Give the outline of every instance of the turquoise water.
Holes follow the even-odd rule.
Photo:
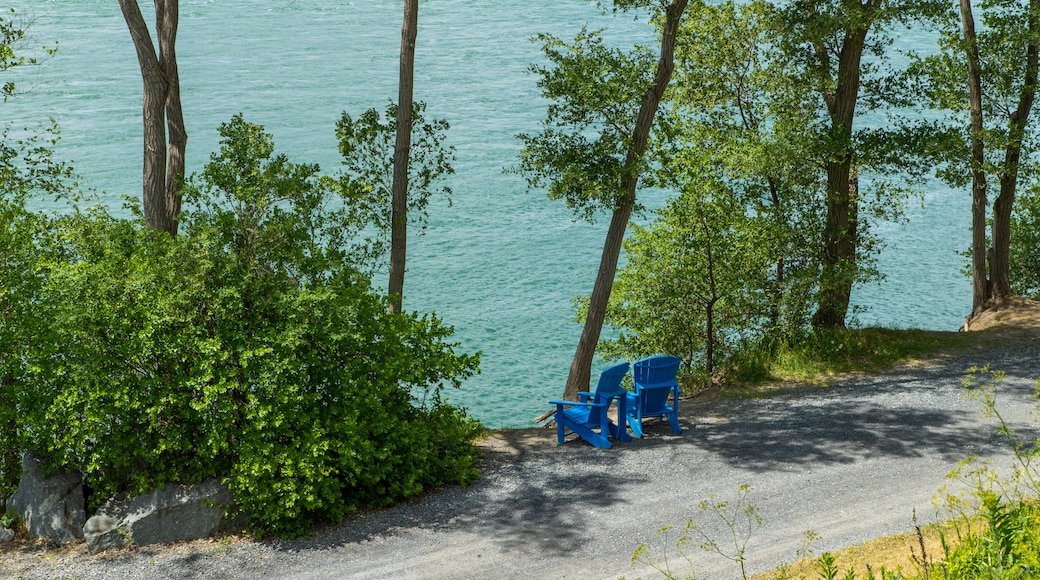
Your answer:
[[[453,207],[435,202],[427,235],[410,238],[405,308],[435,312],[453,326],[464,351],[482,350],[482,372],[449,396],[491,427],[523,427],[549,407],[545,401],[561,392],[580,331],[573,319],[572,296],[590,293],[607,223],[574,222],[568,210],[539,193],[527,193],[520,177],[502,171],[516,162],[517,133],[535,131],[546,107],[527,68],[541,56],[531,37],[544,32],[571,38],[581,27],[608,28],[609,41],[621,45],[654,40],[644,21],[599,14],[594,3],[575,0],[519,0],[508,4],[486,0],[440,0],[422,3],[417,47],[415,98],[428,102],[428,117],[450,121],[449,139],[456,148]],[[320,163],[326,172],[336,172],[340,163],[333,125],[344,109],[354,115],[396,97],[401,2],[384,0],[181,0],[181,19],[177,46],[188,134],[188,172],[199,171],[217,145],[216,127],[238,112],[274,135],[277,148],[295,161]],[[117,200],[121,194],[140,196],[141,82],[132,44],[116,2],[109,0],[16,0],[13,5],[34,20],[33,33],[36,43],[61,41],[59,55],[18,79],[31,93],[3,106],[3,121],[23,125],[49,115],[57,119],[63,131],[58,154],[74,161],[86,184]],[[970,283],[958,273],[961,261],[955,252],[969,246],[969,194],[937,187],[925,192],[924,206],[911,206],[908,226],[885,225],[881,232],[889,244],[880,260],[886,283],[855,290],[860,324],[947,330],[957,329],[970,307]],[[661,193],[642,197],[650,208],[662,204]]]

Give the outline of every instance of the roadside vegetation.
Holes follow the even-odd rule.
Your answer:
[[[448,122],[423,119],[425,106],[411,101],[411,70],[402,76],[399,102],[354,118],[345,113],[335,128],[345,168],[336,176],[276,153],[271,135],[238,115],[220,127],[221,145],[198,174],[184,168],[184,124],[175,54],[178,3],[156,4],[156,47],[136,0],[120,0],[145,79],[143,190],[118,211],[79,187],[73,169],[53,155],[61,134],[55,121],[32,128],[0,126],[0,497],[9,496],[19,480],[21,451],[32,450],[85,477],[89,506],[168,484],[219,477],[229,486],[257,534],[297,535],[358,509],[391,505],[439,486],[471,483],[477,476],[479,423],[442,395],[479,371],[479,353],[460,353],[450,325],[431,313],[405,312],[402,305],[406,229],[423,229],[430,196],[450,196],[453,151],[443,138]],[[571,40],[539,35],[544,61],[531,67],[547,104],[545,120],[521,140],[518,173],[584,218],[612,216],[594,289],[577,310],[585,325],[565,388],[565,397],[587,388],[594,351],[607,360],[631,360],[662,353],[680,356],[686,393],[719,384],[737,385],[736,394],[761,395],[783,381],[821,382],[838,373],[874,371],[970,343],[957,333],[847,328],[852,288],[878,280],[879,225],[906,219],[905,208],[933,175],[961,188],[973,183],[975,314],[1014,293],[1035,293],[1037,206],[1036,122],[1029,124],[1037,75],[1040,2],[987,1],[977,8],[984,33],[970,39],[947,2],[615,0],[601,4],[645,14],[659,28],[660,50],[614,48],[602,31],[583,30]],[[31,45],[13,9],[0,17],[0,99],[19,98],[16,72],[53,55],[56,47]],[[891,56],[893,29],[934,31],[936,57]],[[1032,522],[1035,514],[1003,494],[978,503],[994,522]],[[631,216],[642,210],[635,195],[648,186],[668,191],[667,204],[626,237]],[[416,2],[407,2],[401,71],[413,66]],[[986,122],[965,117],[976,88],[985,92]],[[986,176],[1001,189],[990,219],[984,185]],[[373,274],[389,267],[387,293],[374,290]],[[868,112],[887,120],[882,127],[866,127],[856,116]],[[36,211],[41,198],[55,200],[61,211]],[[959,73],[980,67],[968,92]],[[963,22],[974,14],[965,0]]]
[[[1022,440],[1007,424],[996,405],[995,391],[1005,376],[999,370],[972,367],[963,381],[963,395],[981,403],[983,415],[997,419],[1000,433],[1012,451],[1014,460],[1010,474],[999,474],[988,465],[968,456],[947,478],[962,485],[956,493],[948,487],[938,490],[935,502],[941,518],[934,524],[918,526],[916,513],[910,514],[916,530],[912,533],[880,538],[837,551],[814,555],[812,545],[821,538],[811,530],[804,531],[805,542],[793,563],[785,563],[773,570],[750,576],[745,566],[749,540],[765,522],[754,503],[751,486],[741,485],[734,500],[711,497],[699,503],[696,515],[680,530],[661,528],[653,545],[643,544],[633,553],[632,562],[651,566],[667,580],[697,578],[692,556],[697,550],[715,554],[733,563],[735,577],[756,580],[816,579],[825,580],[919,580],[1030,579],[1040,577],[1040,464],[1040,440]],[[721,521],[729,532],[721,539],[703,531],[705,517]]]

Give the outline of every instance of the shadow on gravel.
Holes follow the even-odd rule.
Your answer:
[[[723,459],[732,465],[759,472],[794,466],[852,462],[880,457],[911,458],[930,456],[955,463],[973,454],[982,457],[1007,449],[1007,443],[997,432],[997,422],[981,418],[981,403],[966,401],[959,387],[969,365],[964,364],[965,373],[954,365],[917,369],[905,373],[848,379],[832,387],[802,390],[795,393],[767,398],[721,401],[715,410],[723,417],[698,425],[689,443]],[[1005,416],[1022,418],[1022,404],[1035,405],[1029,398],[1033,391],[1033,380],[1020,372],[1008,377],[1000,388],[1001,399],[1006,401]],[[1034,423],[1018,421],[1013,425],[1020,440],[1036,440],[1040,435]],[[1027,369],[1036,363],[1024,360],[1002,361],[1008,368]]]
[[[711,477],[698,469],[719,459],[735,469],[763,472],[885,458],[939,457],[953,463],[972,455],[985,456],[1007,449],[993,422],[980,420],[980,404],[967,402],[960,393],[960,381],[973,361],[965,360],[893,374],[850,378],[828,388],[810,388],[762,399],[724,399],[702,404],[692,400],[680,405],[683,435],[673,435],[666,424],[647,424],[647,437],[606,450],[596,449],[577,439],[557,446],[554,429],[533,429],[499,432],[483,444],[486,454],[481,479],[468,488],[452,487],[394,508],[356,515],[309,538],[276,544],[278,550],[322,550],[374,541],[401,533],[466,529],[495,542],[503,551],[554,557],[581,552],[600,531],[595,517],[606,509],[622,510],[665,471],[670,478]],[[1017,369],[1001,389],[1012,400],[1030,401],[1036,362],[1029,355],[996,357],[995,369]],[[1036,439],[1039,435],[1032,423],[1016,423],[1020,437]]]
[[[581,461],[584,465],[571,467],[566,474],[543,475],[527,478],[508,494],[510,498],[494,497],[495,507],[468,525],[495,540],[503,550],[558,555],[578,553],[598,531],[589,515],[602,508],[622,509],[623,487],[644,485],[648,479],[611,475],[606,457],[599,457],[589,461]]]
[[[491,539],[505,550],[554,556],[574,553],[587,544],[596,532],[588,515],[604,507],[624,505],[623,488],[647,484],[648,478],[612,473],[611,466],[617,459],[612,450],[597,450],[579,441],[556,447],[555,438],[539,437],[539,446],[545,453],[528,454],[526,461],[497,465],[467,489],[454,486],[443,491],[394,508],[353,516],[343,523],[319,533],[316,537],[276,543],[277,549],[294,550],[331,549],[346,544],[361,543],[409,529],[444,530],[462,527]],[[565,462],[565,466],[553,466],[554,462]]]
[[[767,408],[749,409],[740,415],[724,422],[700,428],[699,436],[693,444],[724,459],[731,464],[756,471],[768,471],[796,465],[817,465],[831,463],[848,463],[877,456],[916,457],[935,454],[954,461],[978,451],[973,449],[979,443],[980,434],[976,429],[957,428],[975,417],[972,413],[951,411],[932,411],[924,409],[890,409],[873,406],[864,407],[836,402],[815,407]]]

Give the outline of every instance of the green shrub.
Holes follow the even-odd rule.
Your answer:
[[[456,354],[450,328],[433,316],[387,312],[387,300],[371,291],[369,279],[353,267],[341,237],[356,226],[346,212],[336,211],[331,188],[317,176],[317,167],[289,163],[284,157],[272,157],[273,146],[260,129],[237,118],[221,129],[225,140],[201,179],[191,181],[185,191],[198,209],[183,216],[180,236],[147,230],[136,220],[115,219],[103,211],[74,214],[57,222],[52,258],[43,264],[44,282],[30,306],[38,323],[26,332],[16,370],[19,438],[24,446],[49,455],[57,464],[80,470],[92,491],[92,506],[118,493],[139,493],[170,482],[196,482],[208,477],[223,477],[258,532],[294,536],[320,520],[336,520],[357,507],[386,505],[418,494],[430,486],[473,481],[477,454],[472,444],[481,427],[463,411],[445,405],[439,393],[477,371],[478,356]]]
[[[1009,257],[1010,279],[1013,292],[1018,295],[1040,299],[1040,252],[1036,252],[1040,244],[1040,190],[1035,185],[1021,193],[1015,202],[1011,219]]]
[[[39,293],[43,280],[39,266],[45,259],[48,245],[44,239],[50,222],[44,217],[25,211],[21,202],[0,197],[0,501],[12,495],[17,487],[21,470],[21,450],[18,440],[18,419],[16,401],[20,398],[21,382],[16,379],[23,364],[23,350],[29,339],[29,330],[38,324],[32,302]]]
[[[946,578],[1034,578],[1040,567],[1040,510],[1035,503],[1021,500],[1007,501],[994,494],[987,494],[983,499],[980,512],[986,525],[981,532],[965,534],[956,546],[947,550],[946,557],[939,565]]]

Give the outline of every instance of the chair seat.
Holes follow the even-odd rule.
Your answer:
[[[609,368],[602,372],[595,393],[584,392],[579,393],[580,401],[551,400],[550,403],[556,405],[555,421],[557,425],[558,443],[563,444],[568,433],[574,433],[594,446],[601,448],[612,448],[610,438],[616,439],[627,436],[624,426],[627,415],[626,391],[621,387],[622,378],[628,373],[629,363],[620,363]],[[618,401],[620,429],[607,413],[614,401]]]

